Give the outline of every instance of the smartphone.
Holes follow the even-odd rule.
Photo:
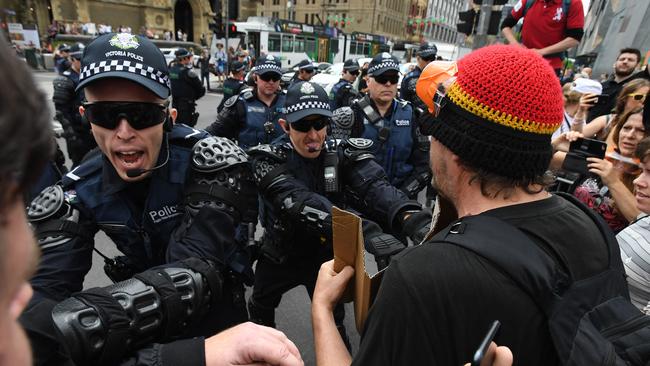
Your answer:
[[[607,147],[606,142],[593,139],[580,138],[575,141],[571,142],[570,147],[562,166],[562,170],[569,172],[577,173],[581,175],[585,175],[589,174],[587,160],[588,157],[596,157],[602,159],[604,158]]]
[[[488,350],[490,345],[497,333],[500,327],[500,322],[496,319],[491,325],[488,331],[475,352],[472,358],[471,366],[491,366],[494,360],[495,355],[494,352],[488,354]]]
[[[599,94],[595,99],[594,104],[601,104],[605,103],[609,100],[610,96],[611,95],[605,94]]]

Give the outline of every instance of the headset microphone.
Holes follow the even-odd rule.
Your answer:
[[[158,169],[162,167],[168,163],[170,155],[168,138],[167,140],[166,138],[166,144],[167,152],[166,157],[163,163],[152,168],[148,169],[143,169],[139,168],[131,169],[127,170],[126,173],[127,177],[131,178],[135,178],[140,176],[148,172],[150,172]]]

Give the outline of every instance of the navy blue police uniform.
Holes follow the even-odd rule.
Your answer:
[[[47,188],[33,200],[27,212],[42,254],[39,266],[31,281],[35,293],[21,319],[35,347],[37,364],[46,364],[65,357],[66,353],[56,346],[58,338],[71,335],[53,333],[52,319],[62,321],[64,328],[74,322],[74,308],[65,308],[57,314],[52,309],[59,302],[82,290],[84,278],[91,268],[95,234],[101,230],[112,240],[123,255],[112,259],[106,258],[105,272],[114,282],[127,280],[120,284],[125,302],[117,304],[135,310],[137,304],[129,305],[128,294],[137,291],[132,288],[136,281],[131,278],[136,273],[169,263],[194,258],[209,261],[219,267],[223,282],[204,320],[190,325],[179,322],[177,331],[166,340],[211,335],[218,331],[248,320],[242,281],[252,277],[252,270],[239,263],[242,250],[235,241],[235,228],[245,215],[254,215],[237,196],[255,194],[247,155],[229,139],[214,137],[185,125],[173,125],[169,115],[160,128],[165,131],[157,162],[153,169],[128,171],[130,178],[150,173],[145,179],[129,182],[122,180],[110,161],[99,150],[87,158],[81,165],[67,173],[59,184]],[[118,77],[130,80],[148,89],[162,99],[169,98],[169,81],[164,57],[158,48],[145,38],[128,34],[108,34],[99,37],[88,46],[84,55],[80,89],[100,78]],[[136,343],[150,341],[126,355],[126,347],[104,347],[106,354],[111,354],[113,363],[150,365],[161,364],[179,358],[178,354],[198,352],[203,355],[203,339],[185,339],[167,344],[155,343],[164,339],[145,338]],[[141,331],[171,326],[175,319],[148,323],[134,313],[129,324],[143,321]],[[101,314],[114,314],[115,306],[105,298],[92,307]],[[129,48],[143,63],[138,65],[128,55],[117,50]],[[178,302],[170,301],[169,308],[181,313]],[[100,343],[80,353],[87,354],[105,344]],[[96,68],[97,62],[107,61],[110,67]],[[103,333],[98,331],[92,336],[101,338]],[[167,297],[174,298],[167,287]],[[110,58],[104,55],[113,50]],[[157,276],[150,278],[155,284]]]
[[[66,142],[68,155],[74,167],[79,165],[85,155],[91,150],[97,146],[95,141],[91,133],[89,123],[79,114],[79,108],[82,104],[85,98],[83,90],[75,91],[79,83],[80,73],[71,67],[58,76],[53,81],[53,100],[55,107],[55,117],[61,124],[64,130],[63,136]],[[71,58],[81,59],[83,51],[82,45],[73,45],[69,49]]]
[[[70,64],[69,60],[65,57],[59,54],[56,54],[55,57],[54,63],[55,69],[59,75],[62,75],[64,71],[68,70],[70,66]],[[70,48],[67,44],[61,44],[58,48],[59,53],[60,52],[69,52]]]
[[[241,147],[245,149],[261,144],[267,144],[284,134],[278,123],[285,101],[285,94],[279,91],[269,106],[260,100],[255,89],[244,89],[241,93],[226,100],[224,107],[215,120],[206,130],[213,135],[236,140]],[[280,60],[270,55],[258,59],[255,69],[256,75],[274,74],[279,78],[281,74]]]
[[[420,111],[426,111],[427,109],[425,104],[418,98],[416,91],[416,84],[423,70],[417,64],[414,69],[405,75],[401,82],[400,91],[400,98],[411,103],[412,106]],[[435,60],[437,53],[437,47],[432,43],[422,43],[420,46],[416,54],[418,58],[418,62],[421,60],[427,64],[430,62]]]
[[[350,106],[354,100],[360,97],[359,92],[354,87],[351,82],[345,79],[341,78],[338,82],[333,85],[329,95],[330,101],[330,105],[333,110],[341,107]],[[359,66],[357,61],[353,59],[349,59],[345,61],[343,71],[354,72],[359,70]]]
[[[261,255],[257,263],[253,292],[248,304],[251,320],[267,326],[274,326],[274,312],[285,292],[298,285],[304,285],[311,298],[320,265],[333,257],[331,210],[333,205],[355,209],[364,214],[364,233],[367,249],[382,260],[398,252],[405,246],[391,234],[385,234],[380,226],[393,233],[399,233],[401,229],[401,214],[411,210],[419,210],[420,206],[390,184],[381,168],[374,161],[367,149],[373,142],[363,139],[350,139],[343,141],[328,139],[317,158],[305,158],[294,149],[288,134],[268,145],[260,145],[249,150],[255,178],[263,203],[261,218],[265,231],[262,241]],[[296,85],[288,91],[287,121],[291,124],[304,117],[314,115],[331,116],[327,95],[321,87],[308,81]],[[342,322],[344,315],[343,307],[339,306],[334,314],[341,333],[345,334]],[[336,179],[327,181],[324,177],[326,169]],[[375,243],[385,244],[380,252],[375,251]],[[302,89],[307,84],[310,90]],[[340,163],[332,165],[332,160]]]
[[[240,94],[240,93],[246,86],[245,81],[230,76],[224,81],[223,86],[223,97],[218,107],[217,108],[217,112],[220,113],[223,109],[224,103],[232,97]],[[230,69],[231,73],[239,72],[244,70],[245,66],[242,62],[234,61],[231,65]]]
[[[411,198],[415,198],[420,191],[429,183],[431,176],[429,165],[429,140],[420,133],[412,107],[408,102],[398,99],[393,100],[391,106],[384,115],[380,114],[370,94],[354,102],[351,111],[355,125],[350,128],[350,136],[366,138],[373,141],[372,151],[377,162],[385,170],[390,182],[403,191]],[[396,59],[388,53],[382,53],[373,58],[368,71],[371,77],[376,76],[388,71],[398,72],[398,64]]]
[[[183,123],[189,126],[195,126],[199,116],[196,110],[196,100],[205,95],[205,89],[198,75],[187,65],[177,62],[169,68],[169,76],[171,80],[172,94],[172,106],[178,111],[176,123]],[[177,60],[187,57],[192,57],[192,55],[187,49],[181,48],[175,52]]]

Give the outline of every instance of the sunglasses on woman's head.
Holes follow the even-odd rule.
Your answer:
[[[145,102],[123,102],[106,101],[102,102],[84,103],[85,116],[88,120],[91,123],[107,129],[115,129],[123,118],[135,129],[139,130],[154,126],[163,123],[167,117],[168,113],[166,104],[151,103]]]
[[[633,97],[634,100],[639,101],[644,101],[646,97],[646,94],[638,93],[631,93],[626,96]]]

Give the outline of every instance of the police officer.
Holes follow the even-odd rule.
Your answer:
[[[336,109],[342,107],[351,105],[352,101],[360,96],[357,90],[353,88],[353,83],[359,75],[359,66],[357,60],[353,59],[349,59],[344,62],[341,78],[332,88],[329,95],[331,108]]]
[[[246,85],[243,80],[245,76],[244,74],[245,66],[242,62],[237,61],[233,61],[229,69],[231,75],[224,81],[223,86],[223,97],[217,109],[218,112],[221,112],[226,101],[233,96],[238,95],[241,91]]]
[[[122,304],[132,309],[129,324],[137,329],[126,333],[142,335],[132,355],[143,364],[176,363],[182,354],[203,353],[203,339],[189,339],[164,345],[154,344],[140,332],[158,328],[177,329],[170,335],[175,340],[182,332],[185,336],[206,335],[247,320],[242,281],[253,273],[237,261],[241,252],[234,241],[234,228],[245,216],[256,216],[256,206],[249,210],[237,196],[255,195],[246,154],[228,139],[213,137],[184,125],[172,125],[177,110],[169,107],[170,83],[164,54],[147,38],[126,33],[111,33],[97,37],[84,51],[79,88],[84,90],[87,101],[79,110],[90,123],[100,150],[63,177],[62,182],[45,189],[30,205],[28,212],[41,252],[40,264],[31,282],[35,292],[22,322],[32,338],[37,357],[49,361],[60,355],[51,321],[66,324],[75,318],[75,307],[65,307],[51,314],[53,305],[81,290],[85,276],[91,268],[95,233],[101,229],[124,255],[114,259],[106,258],[105,272],[114,282],[128,279],[134,274],[155,266],[195,257],[219,268],[219,278],[210,280],[210,295],[215,301],[207,305],[209,320],[187,325],[178,317],[201,309],[181,306],[173,290],[160,279],[161,274],[122,283]],[[95,333],[77,346],[92,354],[103,345],[102,354],[114,360],[125,356],[127,345],[120,343],[127,334],[110,326],[108,335],[95,326]],[[137,303],[128,295],[141,293],[140,282],[162,288],[170,316],[149,318],[137,315]],[[103,314],[114,314],[117,303],[104,290],[85,296],[84,303]],[[95,336],[106,336],[110,341],[94,344],[87,343]]]
[[[59,76],[54,79],[53,83],[54,91],[52,96],[55,107],[56,113],[55,117],[61,124],[64,130],[64,136],[66,143],[68,155],[74,167],[81,163],[83,157],[92,149],[97,146],[91,133],[89,123],[83,119],[79,112],[79,108],[84,100],[84,94],[83,90],[75,91],[79,83],[81,64],[81,59],[83,52],[84,44],[76,44],[71,47],[67,48],[70,67]]]
[[[70,63],[68,59],[70,48],[67,44],[62,44],[57,47],[58,52],[54,55],[54,65],[57,72],[60,75],[70,67]]]
[[[175,53],[176,58],[175,62],[169,71],[172,89],[172,105],[178,112],[176,123],[183,123],[191,127],[195,126],[199,115],[195,110],[196,105],[195,101],[200,98],[205,94],[205,89],[200,80],[198,75],[191,69],[192,53],[184,48],[179,48]]]
[[[326,135],[331,115],[327,93],[318,85],[310,82],[301,82],[293,85],[288,91],[284,118],[279,120],[286,134],[269,145],[259,145],[249,150],[255,177],[263,203],[262,223],[265,228],[261,255],[257,263],[254,288],[248,304],[251,320],[263,325],[274,326],[274,312],[285,292],[298,285],[304,285],[311,297],[320,265],[333,257],[331,211],[332,206],[345,207],[349,201],[356,209],[391,232],[401,234],[404,216],[420,209],[419,203],[408,200],[404,193],[389,184],[381,167],[375,163],[368,149],[373,142],[363,139],[351,139],[338,143]],[[376,223],[366,220],[363,225],[366,248],[383,264],[391,255],[403,249],[403,244],[390,234],[385,234]],[[335,315],[340,333],[346,334],[342,323],[344,315],[343,307],[338,305]],[[347,201],[348,192],[355,197]]]
[[[289,86],[290,87],[295,83],[303,81],[309,81],[315,74],[315,68],[312,62],[308,59],[304,59],[297,64],[298,69],[293,77]]]
[[[426,111],[426,106],[417,96],[415,87],[422,71],[428,64],[436,59],[437,47],[432,43],[424,43],[420,45],[416,55],[417,64],[413,70],[406,74],[402,80],[400,91],[400,98],[411,103],[413,108],[417,108],[422,111]]]
[[[231,97],[224,103],[224,107],[215,120],[206,130],[211,134],[237,140],[239,145],[243,148],[247,148],[261,144],[269,143],[284,133],[278,123],[282,108],[285,102],[285,95],[279,89],[281,74],[281,61],[272,55],[268,55],[258,58],[253,75],[256,86],[252,89],[245,89],[238,95]]]
[[[408,102],[395,98],[397,91],[397,85],[399,78],[399,67],[398,60],[388,53],[384,52],[375,56],[369,64],[368,73],[368,95],[355,101],[352,106],[354,125],[351,131],[351,136],[369,139],[374,142],[372,150],[376,160],[385,170],[391,184],[404,191],[410,198],[414,198],[429,182],[431,175],[428,165],[428,155],[429,143],[426,136],[421,135],[411,106]]]

